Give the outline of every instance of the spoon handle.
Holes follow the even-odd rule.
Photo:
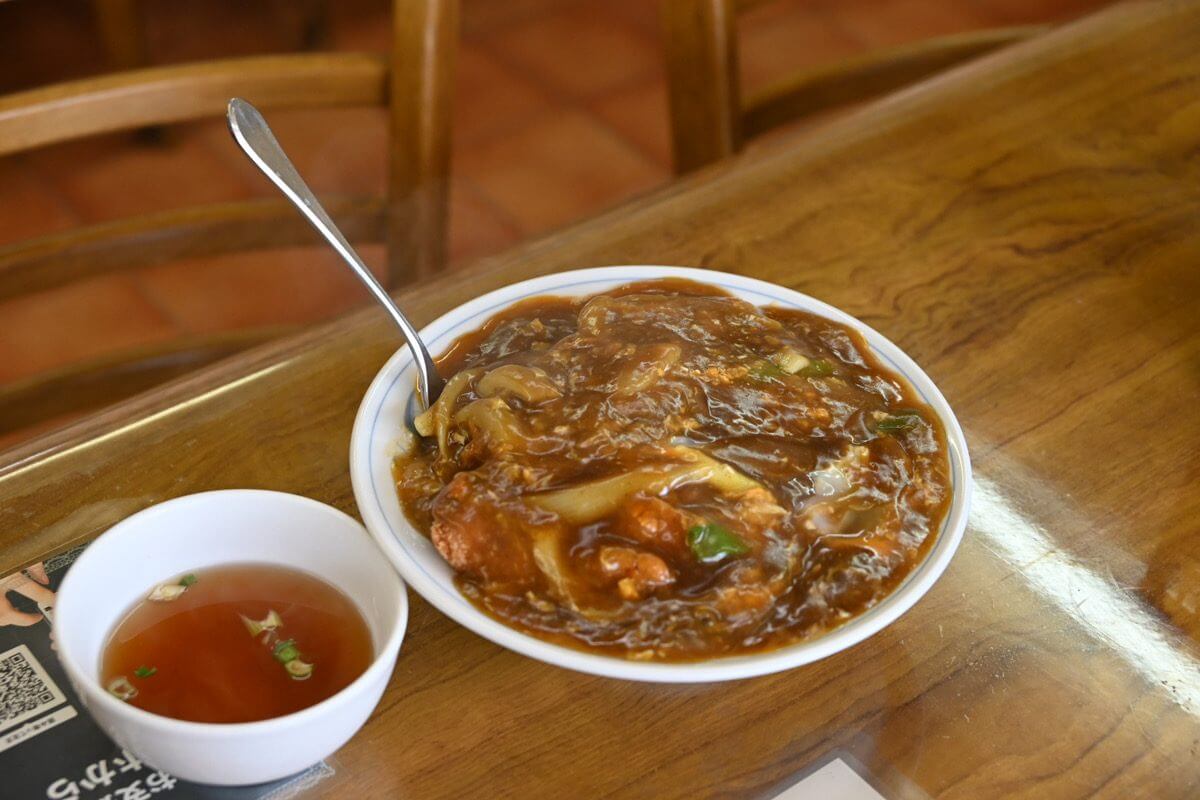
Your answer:
[[[445,383],[416,329],[376,279],[334,223],[284,152],[261,114],[254,106],[238,97],[229,101],[227,116],[233,138],[258,168],[272,181],[340,255],[375,297],[388,311],[406,339],[418,368],[419,390],[424,407],[428,408],[441,392]]]

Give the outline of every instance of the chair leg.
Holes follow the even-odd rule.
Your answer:
[[[330,45],[331,35],[329,12],[329,3],[325,0],[299,0],[299,11],[301,18],[301,47],[305,50],[321,50],[326,48]]]
[[[92,0],[92,11],[110,68],[114,71],[135,69],[147,65],[145,33],[140,13],[138,0]]]
[[[681,174],[729,156],[741,148],[741,134],[735,0],[662,0],[661,13],[668,78],[668,87],[675,172]]]
[[[298,48],[307,51],[316,51],[327,49],[330,43],[329,4],[328,0],[272,0],[273,16],[282,20],[289,30],[294,29],[298,31],[299,39]]]
[[[387,242],[389,287],[393,288],[433,275],[445,265],[451,143],[450,131],[454,89],[454,68],[459,30],[459,0],[394,0],[394,31],[391,79]]]
[[[149,66],[144,25],[139,0],[92,0],[92,11],[110,70],[115,71],[126,71]],[[169,139],[169,131],[162,126],[150,126],[133,131],[134,140],[140,144],[156,146],[166,143]]]

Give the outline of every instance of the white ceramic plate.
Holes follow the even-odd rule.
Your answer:
[[[477,609],[455,587],[452,570],[429,541],[405,519],[392,478],[392,463],[407,437],[404,422],[406,409],[415,402],[415,369],[407,348],[401,349],[384,365],[365,395],[356,418],[350,448],[351,477],[358,506],[366,526],[410,586],[446,615],[487,639],[522,654],[563,667],[608,677],[661,682],[706,682],[745,678],[781,671],[812,662],[848,648],[886,627],[918,601],[944,571],[962,538],[968,515],[971,474],[966,441],[954,414],[933,382],[909,357],[879,333],[836,308],[786,288],[750,278],[707,270],[657,266],[623,266],[577,270],[541,277],[499,289],[452,310],[423,329],[421,335],[433,354],[443,352],[456,338],[474,330],[499,311],[520,300],[540,296],[589,296],[634,281],[664,278],[685,278],[714,285],[759,306],[772,305],[812,312],[860,331],[881,362],[902,375],[942,420],[948,439],[953,501],[938,536],[927,555],[894,592],[871,609],[837,629],[816,639],[762,653],[685,663],[649,663],[584,652],[543,641],[498,622]]]

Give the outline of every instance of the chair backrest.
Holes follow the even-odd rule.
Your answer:
[[[394,0],[390,58],[374,54],[330,53],[251,57],[127,71],[0,96],[0,156],[96,134],[222,116],[231,97],[242,96],[264,110],[379,105],[390,114],[385,198],[323,198],[323,202],[351,241],[387,242],[389,284],[394,287],[439,271],[445,263],[454,61],[458,34],[459,0]],[[66,231],[0,247],[0,300],[59,286],[86,277],[178,259],[319,242],[319,237],[286,200],[272,198],[176,209]],[[96,409],[284,332],[273,328],[190,337],[75,364],[0,386],[0,450],[5,449],[4,435],[28,426]]]
[[[239,58],[135,70],[54,85],[0,97],[0,156],[35,147],[103,133],[223,115],[230,96],[241,96],[263,109],[383,105],[389,112],[387,197],[372,201],[333,202],[332,214],[349,228],[348,236],[388,243],[388,279],[393,287],[436,272],[444,266],[454,62],[458,33],[458,0],[394,0],[391,57],[356,53],[320,53]],[[167,259],[317,241],[303,221],[280,200],[229,203],[167,212],[85,228],[0,247],[0,300],[111,270],[143,266]]]
[[[766,0],[662,0],[661,11],[667,67],[673,149],[676,172],[684,173],[738,152],[747,140],[788,121],[890,92],[961,62],[1046,31],[1047,25],[987,30],[936,38],[859,57],[834,65],[820,67],[782,78],[743,102],[741,98],[737,38],[737,14]]]

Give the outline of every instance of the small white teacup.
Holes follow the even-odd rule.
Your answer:
[[[372,713],[391,675],[408,619],[405,587],[358,521],[329,506],[297,495],[258,490],[223,490],[180,497],[142,511],[117,524],[92,543],[70,569],[57,595],[54,625],[59,657],[81,700],[102,728],[117,742],[153,766],[184,779],[210,784],[243,785],[275,780],[298,772],[330,755],[354,735]],[[155,585],[180,574],[217,565],[250,562],[267,563],[306,571],[337,587],[355,602],[372,634],[375,656],[367,670],[348,686],[320,703],[284,716],[251,723],[213,724],[177,720],[138,709],[109,694],[100,683],[100,666],[106,641],[122,615]]]

